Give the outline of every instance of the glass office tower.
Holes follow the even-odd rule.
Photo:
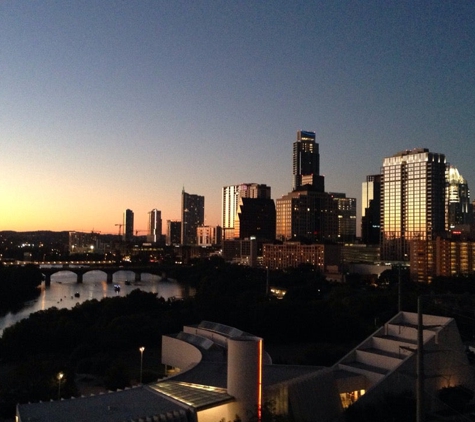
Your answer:
[[[316,137],[315,132],[305,131],[297,131],[297,139],[293,146],[293,176],[294,180],[293,185],[293,190],[298,190],[301,186],[309,185],[318,192],[324,192],[324,180],[323,176],[320,176],[319,169],[320,160],[319,151],[319,145],[315,141]]]

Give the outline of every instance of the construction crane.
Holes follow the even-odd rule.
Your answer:
[[[139,241],[139,233],[141,232],[145,232],[147,235],[149,231],[147,230],[136,230],[135,233],[135,237],[136,241]]]
[[[119,238],[121,241],[122,236],[121,238],[123,224],[115,224],[115,226],[119,226],[119,230],[118,232]]]

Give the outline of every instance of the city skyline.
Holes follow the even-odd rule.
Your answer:
[[[383,158],[407,149],[424,148],[444,154],[471,186],[475,181],[475,167],[471,162],[475,154],[475,53],[475,5],[468,3],[407,4],[367,1],[364,5],[321,1],[292,4],[281,1],[259,4],[248,2],[230,3],[142,2],[133,3],[84,1],[65,4],[53,2],[11,2],[0,5],[0,90],[3,100],[0,106],[0,230],[68,230],[116,233],[125,208],[134,211],[136,229],[146,229],[149,210],[161,209],[163,221],[180,219],[180,193],[183,187],[206,197],[205,225],[221,225],[221,198],[223,186],[252,182],[269,185],[274,201],[292,190],[292,148],[297,130],[315,131],[320,155],[320,173],[325,176],[325,191],[356,197],[360,227],[361,184],[369,174],[379,174]]]

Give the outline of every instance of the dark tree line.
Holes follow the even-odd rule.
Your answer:
[[[0,314],[4,314],[9,311],[13,311],[22,307],[24,302],[37,298],[40,292],[39,289],[43,277],[38,267],[33,265],[19,266],[8,266],[0,265]]]

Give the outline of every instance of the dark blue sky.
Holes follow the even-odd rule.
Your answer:
[[[378,173],[384,157],[405,149],[423,147],[445,154],[473,188],[475,181],[475,3],[469,1],[274,1],[270,2],[226,1],[32,1],[0,2],[0,229],[100,230],[114,233],[125,208],[134,209],[137,229],[145,229],[148,210],[160,208],[163,219],[179,219],[181,189],[205,196],[206,224],[220,224],[221,186],[246,182],[270,184],[274,200],[292,190],[292,146],[298,129],[315,131],[320,148],[322,173],[326,176],[326,191],[344,192],[360,200],[362,183],[368,174]]]

